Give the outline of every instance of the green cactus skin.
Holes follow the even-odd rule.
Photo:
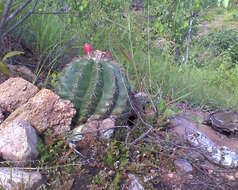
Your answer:
[[[115,104],[117,97],[118,92],[117,79],[115,75],[114,70],[112,66],[106,63],[103,63],[103,85],[104,83],[102,95],[99,102],[98,102],[94,115],[91,116],[90,119],[103,119],[108,115],[110,114],[115,105]]]
[[[130,109],[129,102],[129,97],[128,99],[130,89],[128,80],[124,71],[121,67],[114,62],[109,63],[111,64],[114,70],[114,72],[116,76],[118,88],[119,89],[117,100],[115,106],[112,111],[111,115],[118,117],[124,118],[128,113]]]
[[[130,109],[129,100],[128,96],[130,93],[130,89],[128,80],[125,73],[121,67],[116,63],[112,61],[111,62],[105,61],[94,62],[93,60],[82,59],[78,59],[71,62],[63,71],[59,76],[56,85],[56,91],[58,95],[65,99],[71,100],[75,107],[77,111],[77,116],[76,116],[78,123],[83,123],[90,119],[90,120],[103,119],[109,117],[122,118],[126,118]]]

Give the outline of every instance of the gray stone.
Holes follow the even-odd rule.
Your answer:
[[[128,174],[129,180],[128,178],[129,181],[128,190],[144,190],[144,188],[139,181],[137,177],[131,174]]]
[[[115,124],[115,120],[111,118],[106,118],[106,119],[98,121],[99,120],[95,120],[89,121],[82,125],[80,125],[72,130],[71,135],[68,140],[72,142],[76,142],[81,140],[85,137],[90,138],[94,138],[98,136],[98,134],[100,138],[109,140],[111,137],[114,131],[113,128],[116,127]]]
[[[38,155],[37,145],[38,139],[35,129],[32,127],[26,122],[22,120],[19,120],[19,121],[12,123],[9,124],[9,126],[0,130],[0,154],[2,158],[6,160],[17,161],[23,161],[36,159]]]
[[[174,135],[178,135],[181,139],[183,141],[190,144],[194,148],[196,148],[196,151],[199,152],[211,162],[226,168],[238,168],[238,142],[236,138],[230,138],[223,134],[219,133],[209,126],[201,124],[200,122],[194,120],[194,118],[199,118],[203,117],[204,119],[205,114],[198,112],[184,112],[186,113],[181,113],[173,117],[170,121],[172,126],[171,131]]]
[[[15,190],[26,189],[35,190],[42,185],[44,181],[42,175],[37,171],[31,172],[27,172],[23,170],[16,168],[11,168],[3,167],[1,168],[0,169],[0,187],[4,188],[6,190],[10,190],[14,189]]]
[[[179,174],[185,174],[189,173],[193,171],[193,168],[191,164],[186,160],[182,159],[177,159],[179,160],[175,160],[174,162],[176,170]]]

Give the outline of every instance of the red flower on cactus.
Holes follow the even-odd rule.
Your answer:
[[[87,43],[84,45],[84,51],[86,55],[89,55],[91,51],[91,45]]]

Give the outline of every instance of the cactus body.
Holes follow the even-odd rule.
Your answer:
[[[128,81],[125,73],[121,67],[117,64],[113,62],[105,61],[94,62],[93,60],[77,59],[79,60],[75,60],[67,66],[59,76],[56,87],[56,92],[63,98],[71,100],[75,107],[77,111],[77,120],[80,124],[90,119],[90,120],[99,119],[103,119],[107,117],[114,116],[117,118],[123,118],[128,115],[130,108],[128,95],[130,94],[130,90]]]

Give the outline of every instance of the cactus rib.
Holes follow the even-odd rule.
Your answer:
[[[103,119],[107,117],[111,112],[114,107],[117,98],[118,88],[116,79],[115,75],[114,70],[111,65],[107,64],[108,63],[103,63],[103,80],[104,86],[101,98],[97,106],[94,115],[89,119]]]

